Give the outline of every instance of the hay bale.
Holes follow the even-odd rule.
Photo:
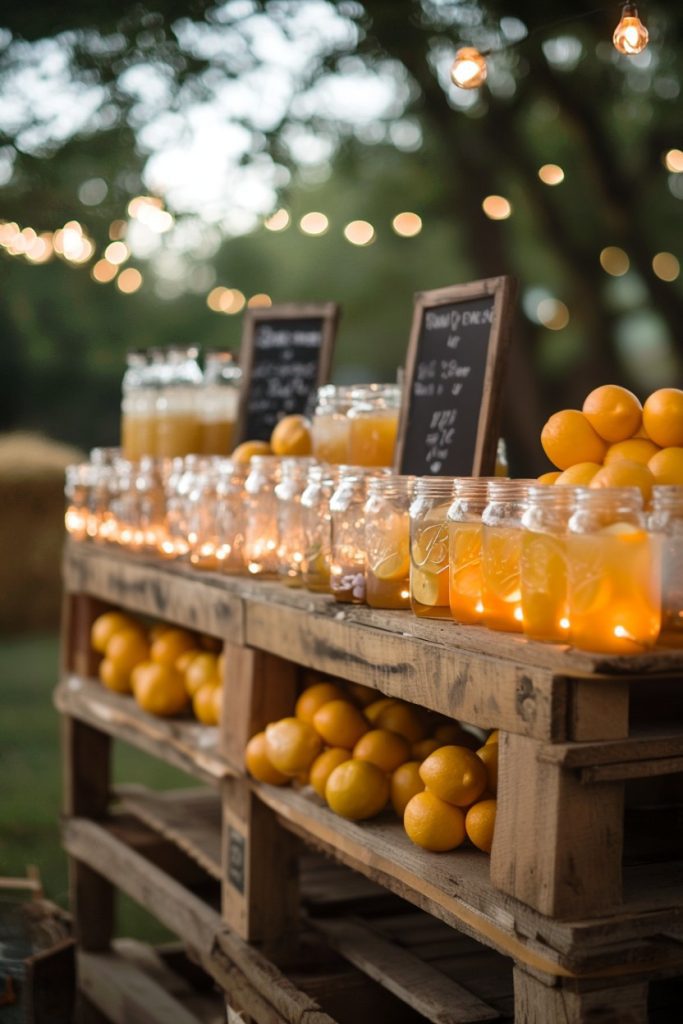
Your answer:
[[[67,464],[84,459],[77,449],[28,432],[0,435],[0,599],[0,632],[54,628],[58,627],[61,598],[60,561],[64,534],[64,471]]]

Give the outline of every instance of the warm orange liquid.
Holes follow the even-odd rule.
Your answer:
[[[349,446],[350,421],[342,414],[336,413],[328,415],[317,415],[313,417],[312,426],[312,435],[313,455],[319,461],[334,464],[343,464],[350,463]]]
[[[187,413],[158,416],[156,423],[156,458],[169,458],[201,452],[202,434],[201,424],[195,415]]]
[[[381,609],[410,609],[410,586],[408,577],[397,581],[391,581],[378,579],[371,570],[368,570],[366,581],[366,602],[371,607]]]
[[[567,642],[569,635],[568,585],[567,578],[567,550],[565,538],[538,532],[524,531],[522,539],[521,570],[521,586],[523,621],[523,629],[525,634],[536,639],[554,642]]]
[[[448,530],[446,523],[436,522],[420,524],[413,527],[413,537],[411,543],[411,566],[410,573],[411,595],[411,607],[416,616],[432,618],[450,618],[449,595],[449,563]]]
[[[409,518],[407,512],[392,512],[380,522],[368,522],[366,528],[366,542],[368,563],[366,577],[366,601],[370,607],[389,609],[403,609],[410,608],[410,555]]]
[[[235,422],[230,419],[201,421],[201,453],[209,455],[229,455],[233,449],[233,441]]]
[[[393,463],[395,445],[398,426],[398,410],[387,410],[382,412],[362,413],[350,419],[349,464],[367,466],[390,467]]]
[[[156,433],[155,418],[151,416],[134,416],[124,413],[121,420],[121,441],[124,457],[131,461],[139,461],[142,456],[156,456]]]
[[[644,650],[656,642],[660,628],[661,552],[658,538],[639,528],[619,534],[606,532],[610,527],[597,534],[569,536],[568,543],[569,577],[569,610],[572,643],[583,649],[616,653],[632,653]]]
[[[522,531],[519,527],[484,526],[482,548],[483,610],[483,622],[490,628],[501,630],[522,632],[522,616],[520,578],[520,567]]]
[[[478,624],[482,623],[483,605],[483,588],[481,559],[482,547],[482,524],[478,522],[449,524],[449,600],[452,617],[458,622],[468,624]]]

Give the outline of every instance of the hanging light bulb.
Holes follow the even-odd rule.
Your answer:
[[[450,72],[451,81],[458,87],[465,89],[473,89],[482,85],[487,78],[487,67],[485,56],[476,47],[463,47],[457,51]]]
[[[649,36],[648,30],[639,18],[636,5],[632,3],[625,3],[622,10],[622,15],[613,35],[613,43],[618,52],[627,55],[636,55],[643,51],[648,44]]]

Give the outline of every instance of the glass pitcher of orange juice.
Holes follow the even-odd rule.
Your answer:
[[[229,455],[233,448],[233,438],[238,409],[242,372],[235,362],[231,352],[224,350],[213,350],[205,352],[203,382],[199,403],[199,416],[201,427],[201,452],[210,455]]]
[[[355,465],[382,467],[391,467],[393,462],[401,397],[401,386],[396,384],[373,384],[352,389],[352,403],[348,414],[350,423],[348,463]]]
[[[155,393],[150,377],[150,365],[145,350],[132,350],[127,353],[126,360],[127,366],[122,383],[121,424],[121,443],[123,456],[128,460],[137,461],[144,456],[155,454]]]
[[[530,480],[490,480],[487,487],[488,503],[482,515],[482,575],[483,589],[482,596],[484,624],[493,629],[521,632],[523,619],[521,596],[520,566],[522,543],[522,516],[525,509]]]
[[[373,608],[396,609],[410,608],[410,530],[409,509],[413,494],[414,477],[394,475],[372,477],[368,482],[368,497],[365,507],[365,541],[367,561],[366,576],[366,603]]]
[[[198,350],[191,346],[174,346],[167,349],[165,366],[161,368],[161,378],[156,400],[156,448],[155,453],[158,458],[168,458],[201,452],[201,429],[198,404],[202,374],[197,361]]]
[[[352,386],[326,385],[318,389],[315,411],[312,420],[312,448],[314,457],[320,462],[332,464],[347,464],[349,460],[350,421],[347,416],[351,406]]]
[[[576,494],[576,508],[569,520],[568,551],[569,611],[572,644],[585,650],[619,654],[643,651],[657,641],[661,622],[661,536],[647,531],[641,492],[634,487],[619,488],[578,488]]]
[[[529,489],[527,507],[522,517],[521,590],[524,634],[535,639],[557,643],[568,642],[570,634],[568,598],[567,544],[568,522],[575,504],[575,488],[567,486],[553,487],[531,485]]]
[[[411,564],[410,568],[411,606],[414,613],[420,617],[441,618],[450,618],[449,593],[449,558],[448,513],[453,498],[454,478],[424,477],[416,480],[414,497],[410,507],[410,544]]]

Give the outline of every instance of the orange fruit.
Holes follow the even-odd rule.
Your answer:
[[[271,434],[270,444],[273,454],[281,456],[309,456],[312,452],[312,440],[311,425],[308,419],[301,415],[289,415],[282,418],[277,424]]]
[[[132,680],[135,699],[143,710],[162,717],[173,716],[184,710],[188,702],[183,677],[173,666],[156,662],[145,663],[144,670],[134,673]]]
[[[182,653],[175,662],[175,668],[180,672],[184,674],[187,670],[190,664],[195,657],[204,653],[199,648],[193,648]]]
[[[498,785],[498,761],[499,747],[498,743],[487,743],[475,752],[476,754],[485,765],[487,774],[487,782],[486,789],[492,793],[496,794]]]
[[[467,806],[476,801],[487,786],[487,771],[483,762],[473,751],[461,746],[449,745],[440,748],[429,756],[420,766],[420,776],[429,790],[437,796],[449,803],[459,806]]]
[[[105,686],[115,692],[122,693],[131,693],[132,691],[130,680],[131,675],[130,670],[107,658],[103,658],[100,663],[98,669],[99,678]]]
[[[479,849],[487,853],[491,852],[493,842],[497,801],[493,799],[486,799],[472,805],[467,812],[465,819],[465,827],[467,835],[472,843]]]
[[[253,736],[246,745],[245,752],[245,765],[250,775],[258,781],[273,785],[283,785],[289,782],[290,778],[276,769],[269,760],[267,753],[265,732],[261,731]]]
[[[602,463],[607,446],[605,442],[596,432],[582,412],[570,409],[557,412],[548,419],[541,432],[541,444],[551,463],[562,471],[579,462],[593,462]]]
[[[378,691],[362,684],[351,682],[347,682],[346,687],[349,695],[353,701],[363,708],[371,705],[377,702],[378,695]]]
[[[414,795],[423,791],[425,787],[419,775],[419,763],[415,761],[408,761],[396,768],[391,777],[390,790],[390,796],[393,807],[398,817],[402,819],[407,805]]]
[[[149,642],[150,644],[160,637],[172,627],[167,624],[159,623],[151,627],[149,631]]]
[[[643,424],[650,438],[662,448],[683,446],[683,390],[672,388],[663,388],[656,391],[648,397],[643,408]]]
[[[201,687],[208,683],[218,685],[220,681],[217,669],[217,656],[209,652],[201,652],[194,656],[185,672],[185,684],[189,696],[193,697]]]
[[[427,789],[413,796],[407,804],[404,814],[404,828],[409,838],[417,845],[434,852],[443,852],[451,850],[461,845],[465,837],[465,819],[462,811],[441,799]]]
[[[113,634],[107,644],[106,651],[106,659],[116,663],[120,670],[131,672],[136,665],[148,659],[149,655],[149,648],[144,635],[138,628],[127,628]]]
[[[91,647],[100,654],[104,654],[109,641],[115,633],[127,629],[135,628],[139,629],[134,619],[123,613],[115,611],[111,611],[102,614],[95,619],[91,627],[90,637]]]
[[[557,480],[561,474],[559,470],[554,471],[550,471],[542,474],[537,478],[537,483],[544,485],[553,485]]]
[[[556,481],[556,486],[587,486],[601,467],[600,464],[592,462],[582,462],[574,465],[561,473]]]
[[[293,717],[286,717],[267,726],[265,730],[267,755],[273,766],[285,775],[294,776],[307,771],[322,749],[321,739],[311,725]]]
[[[193,712],[198,721],[206,725],[217,725],[218,721],[214,696],[218,687],[218,683],[204,682],[193,693],[192,700]]]
[[[411,757],[411,747],[407,740],[397,733],[381,728],[368,731],[360,738],[353,749],[353,757],[373,763],[389,774]]]
[[[412,757],[421,762],[435,750],[444,744],[435,738],[427,738],[414,743],[412,747]]]
[[[296,702],[294,713],[296,717],[312,725],[315,714],[320,707],[332,700],[343,700],[345,695],[342,689],[334,683],[328,682],[320,682],[309,687],[301,693]]]
[[[416,742],[424,738],[426,734],[426,729],[421,717],[415,708],[409,704],[401,701],[396,702],[381,709],[376,718],[376,724],[379,728],[388,730],[398,733],[412,743]]]
[[[610,465],[620,460],[627,460],[647,465],[648,461],[660,450],[652,441],[642,438],[633,438],[610,446],[605,456],[604,465]]]
[[[364,733],[368,731],[368,723],[365,717],[357,707],[349,701],[337,699],[327,702],[315,712],[313,719],[313,726],[320,737],[329,745],[352,749]]]
[[[185,652],[196,648],[195,638],[185,629],[173,628],[168,630],[151,645],[150,652],[151,660],[165,665],[174,666],[181,655]]]
[[[219,684],[213,688],[214,717],[217,724],[220,724],[222,716],[223,704],[223,686],[220,681]]]
[[[232,461],[241,464],[247,464],[253,456],[268,455],[273,454],[272,450],[269,443],[265,441],[245,441],[235,448],[230,457]]]
[[[642,406],[637,396],[624,387],[608,384],[594,389],[585,399],[582,410],[591,425],[601,438],[612,443],[621,441],[633,436],[640,427],[642,418]]]
[[[321,798],[325,800],[325,790],[328,778],[335,768],[351,759],[351,752],[341,747],[330,747],[317,757],[311,766],[309,780],[312,787]]]
[[[640,489],[645,505],[649,502],[653,486],[655,482],[653,475],[647,466],[642,463],[621,459],[611,464],[604,466],[595,476],[589,486],[593,488],[636,487]]]
[[[434,731],[434,738],[439,741],[439,746],[452,745],[467,747],[474,750],[480,745],[480,741],[456,722],[446,722],[437,726]]]
[[[382,697],[364,707],[363,712],[368,720],[373,724],[376,724],[380,712],[385,708],[397,703],[399,702],[394,698]]]
[[[648,469],[652,472],[656,485],[683,485],[683,447],[668,447],[662,449],[649,460]]]
[[[351,759],[337,766],[328,777],[325,789],[325,797],[330,808],[342,817],[352,820],[364,820],[375,816],[383,810],[389,798],[390,784],[386,774],[375,765],[365,760]]]
[[[499,738],[500,732],[498,729],[494,729],[489,735],[485,741],[485,745],[493,743],[499,743]]]

